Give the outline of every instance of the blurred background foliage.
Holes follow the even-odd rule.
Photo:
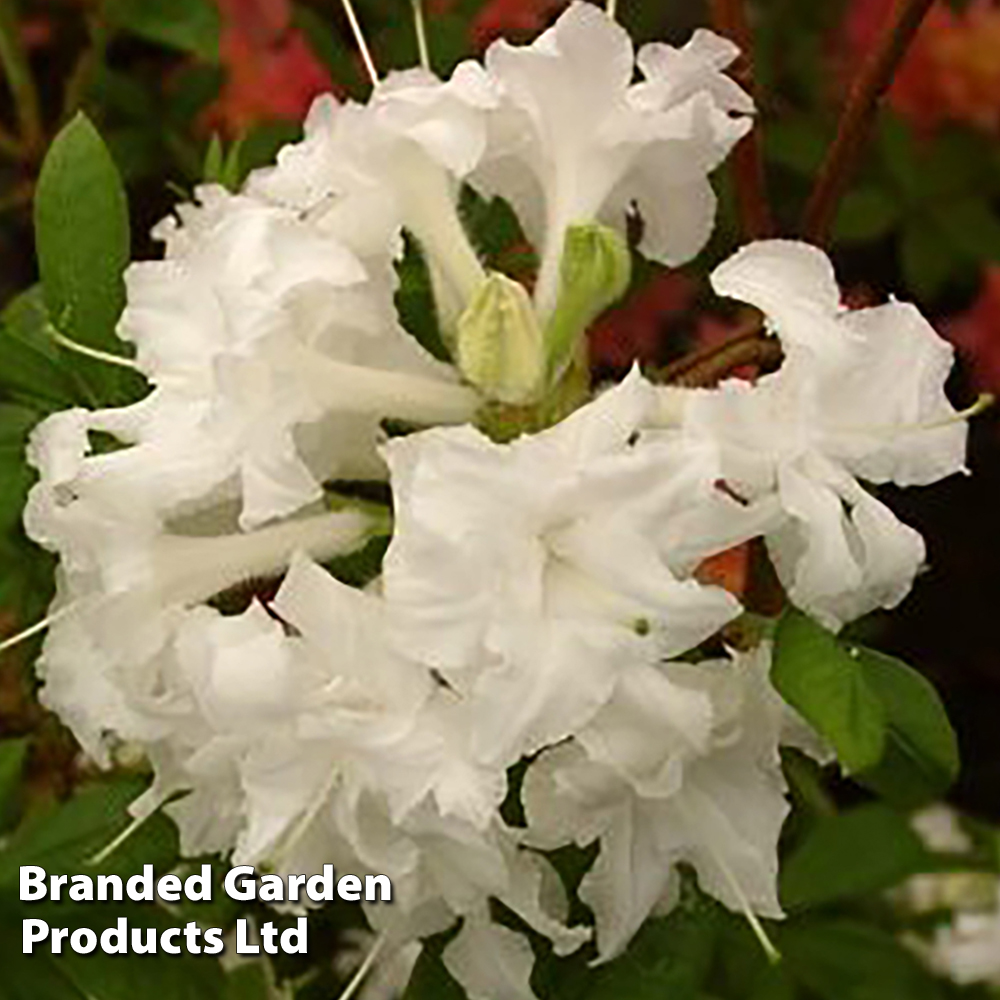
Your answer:
[[[46,316],[37,292],[32,207],[44,156],[54,136],[82,109],[98,128],[125,183],[131,221],[114,222],[119,204],[80,206],[75,230],[63,236],[84,253],[90,229],[117,225],[122,254],[155,256],[150,228],[206,177],[233,187],[295,136],[314,96],[365,97],[367,81],[339,3],[327,0],[0,0],[0,631],[10,633],[41,616],[51,594],[52,561],[23,538],[18,519],[31,478],[22,458],[27,432],[46,413],[117,393],[128,399],[135,387],[97,384],[107,373],[77,356],[70,361],[45,331]],[[960,352],[953,386],[957,400],[1000,388],[1000,5],[991,0],[936,1],[883,103],[863,162],[835,220],[832,252],[850,304],[874,303],[891,294],[916,301]],[[690,998],[914,1000],[985,994],[932,979],[899,941],[899,917],[883,892],[915,872],[956,865],[928,852],[899,814],[850,783],[790,759],[796,810],[787,831],[782,893],[792,917],[773,931],[786,961],[772,967],[742,921],[692,891],[670,919],[651,922],[624,956],[596,975],[578,961],[542,957],[535,986],[546,1000],[642,1000]],[[62,727],[37,705],[29,663],[38,646],[0,655],[0,998],[133,1000],[154,986],[162,999],[333,995],[349,973],[361,919],[355,908],[332,906],[311,918],[311,958],[227,970],[210,959],[22,959],[15,868],[27,858],[54,871],[75,871],[128,825],[124,807],[143,783],[141,762],[123,761],[113,776],[98,776]],[[951,797],[968,815],[975,846],[958,867],[997,870],[1000,844],[990,824],[1000,822],[1000,645],[994,625],[1000,594],[1000,423],[994,411],[973,423],[969,466],[975,475],[886,499],[927,537],[931,567],[901,611],[862,622],[858,635],[920,668],[941,692],[959,737],[963,768]],[[750,4],[761,131],[769,192],[779,232],[792,235],[835,127],[847,85],[890,11],[894,0],[755,0]],[[721,171],[721,221],[707,256],[682,271],[643,266],[626,301],[600,319],[590,334],[595,373],[613,376],[638,360],[658,366],[735,335],[741,320],[707,291],[707,265],[732,249],[739,237],[730,177]],[[561,0],[426,0],[433,69],[443,74],[499,37],[530,39],[559,13]],[[409,0],[357,0],[379,70],[412,66],[417,56]],[[708,5],[692,0],[620,0],[619,15],[636,40],[684,41],[692,29],[709,23]],[[158,820],[146,825],[104,864],[102,870],[134,871],[150,860],[163,872],[179,864],[172,826]],[[450,1000],[459,996],[430,949],[418,962],[407,1000]],[[187,914],[134,905],[132,922],[231,924],[239,911],[224,905]],[[508,219],[471,204],[494,254],[529,260]],[[127,910],[54,904],[56,923],[112,921]],[[736,591],[747,583],[745,551],[708,570]],[[399,306],[410,317],[420,314],[420,268],[405,270]]]

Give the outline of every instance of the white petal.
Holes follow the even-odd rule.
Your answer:
[[[446,968],[461,986],[470,1000],[537,1000],[529,982],[534,959],[531,947],[523,936],[490,921],[488,916],[469,916],[457,937],[445,949],[442,956]]]
[[[861,478],[878,483],[891,481],[901,486],[924,485],[965,469],[967,422],[957,417],[943,390],[953,364],[954,352],[913,305],[895,302],[881,306],[847,313],[842,321],[860,337],[857,360],[851,370],[838,372],[820,383],[825,448]]]
[[[822,250],[805,243],[785,240],[768,240],[749,244],[716,268],[710,279],[717,294],[754,305],[762,311],[788,351],[803,348],[820,358],[833,362],[843,362],[859,337],[840,321],[840,294],[832,264]]]

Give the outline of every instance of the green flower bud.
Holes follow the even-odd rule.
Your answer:
[[[477,290],[458,322],[456,341],[458,365],[467,379],[490,398],[512,404],[526,403],[537,397],[543,387],[545,368],[543,337],[530,296],[522,285],[500,273],[491,272]]]
[[[631,280],[631,255],[625,240],[611,228],[598,223],[572,225],[566,232],[560,266],[560,288],[556,306],[546,326],[545,337],[549,378],[554,381],[559,378],[572,357],[586,330],[600,314],[623,296]]]

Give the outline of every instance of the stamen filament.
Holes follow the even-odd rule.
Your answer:
[[[350,26],[361,55],[364,65],[373,85],[376,86],[379,82],[379,77],[373,60],[351,0],[341,0],[344,9]]]
[[[89,866],[95,867],[104,863],[109,857],[141,828],[156,811],[154,809],[132,820],[126,828],[103,848],[84,862]]]
[[[387,933],[383,932],[377,939],[370,951],[346,988],[339,996],[338,1000],[349,1000],[355,994],[369,972],[387,940]]]
[[[20,632],[0,642],[0,653],[5,652],[40,633],[69,613],[73,605],[67,605]]]
[[[283,838],[279,838],[274,855],[275,862],[279,862],[288,855],[306,833],[309,827],[322,809],[327,803],[335,785],[340,777],[340,773],[335,767],[331,767],[329,776],[311,803],[303,812],[292,828]],[[271,867],[278,867],[276,863]]]
[[[60,332],[54,326],[48,325],[49,336],[60,346],[70,351],[95,360],[137,371],[140,370],[138,365],[134,360],[109,353],[75,341]]]
[[[835,428],[839,431],[849,433],[853,432],[862,433],[882,433],[886,434],[916,432],[934,430],[972,419],[979,415],[995,404],[995,396],[990,393],[982,393],[972,405],[950,416],[937,420],[911,424],[883,425],[851,425]]]
[[[431,71],[430,55],[423,9],[422,0],[411,0],[418,51],[421,66],[427,71]]]
[[[606,11],[607,15],[612,21],[616,20],[617,6],[617,0],[607,0],[606,5]]]
[[[753,910],[746,894],[732,870],[722,855],[715,850],[708,838],[703,838],[703,846],[723,875],[737,900],[739,907],[768,959],[773,965],[781,961],[781,954],[771,940],[757,915]],[[690,812],[682,801],[677,804],[684,818],[691,822]]]
[[[781,954],[771,940],[757,915],[753,910],[741,886],[730,868],[723,858],[709,847],[712,856],[738,900],[743,914],[768,959],[773,965],[781,961]]]

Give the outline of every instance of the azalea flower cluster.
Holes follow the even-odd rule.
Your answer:
[[[139,818],[162,805],[176,821],[186,854],[218,852],[280,872],[318,872],[323,864],[391,876],[394,905],[370,908],[370,923],[392,947],[462,924],[443,957],[472,1000],[531,997],[529,940],[490,918],[497,899],[566,955],[593,937],[599,962],[618,956],[648,915],[666,912],[678,898],[678,864],[693,866],[703,890],[749,915],[777,916],[777,838],[788,809],[778,747],[823,748],[769,683],[770,644],[739,652],[716,638],[744,609],[733,595],[695,579],[703,559],[761,537],[790,600],[832,628],[903,598],[926,557],[920,534],[900,523],[866,484],[924,484],[963,469],[966,430],[942,392],[953,354],[912,305],[844,311],[830,262],[814,247],[779,240],[748,245],[712,274],[715,290],[761,309],[786,358],[775,374],[698,391],[656,386],[635,369],[622,383],[592,396],[580,374],[585,328],[628,285],[630,217],[642,218],[638,252],[668,265],[691,260],[710,237],[716,207],[708,175],[751,126],[752,101],[723,71],[737,54],[730,42],[701,30],[682,48],[650,43],[635,53],[628,35],[598,8],[578,2],[530,46],[498,42],[443,82],[421,68],[389,75],[363,104],[317,101],[300,141],[236,193],[208,185],[158,228],[165,259],[131,265],[120,333],[153,388],[132,407],[56,413],[34,432],[30,456],[40,475],[25,512],[29,534],[59,555],[58,589],[39,666],[44,697],[98,762],[138,745],[155,767],[155,784],[133,808]],[[541,259],[532,290],[482,264],[457,208],[461,186],[509,201]],[[402,327],[393,302],[404,233],[419,245],[430,274],[439,324],[455,363],[432,359]],[[566,902],[548,850],[600,842],[599,855],[578,890],[596,926],[566,926]],[[379,576],[362,590],[338,580],[343,557],[389,539]],[[510,768],[525,762],[521,827],[501,818]],[[350,499],[344,481],[387,481],[393,507]],[[509,424],[531,413],[530,432],[488,436],[499,412]]]

